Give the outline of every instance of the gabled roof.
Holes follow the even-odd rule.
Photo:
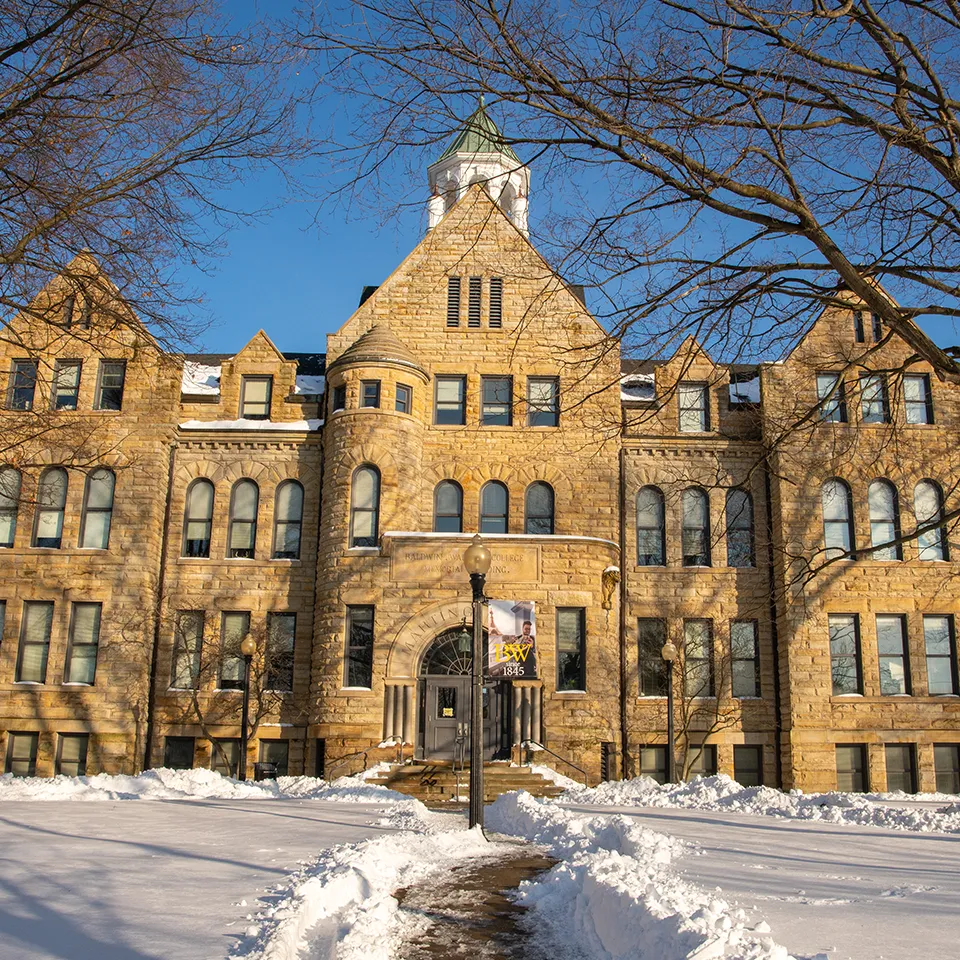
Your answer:
[[[439,159],[442,160],[457,153],[486,153],[504,155],[520,166],[521,161],[515,152],[505,141],[502,133],[486,111],[482,96],[480,104],[471,116],[465,121],[464,128],[457,134]]]

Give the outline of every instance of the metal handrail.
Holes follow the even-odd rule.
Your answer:
[[[329,776],[330,772],[350,760],[362,755],[364,758],[364,769],[366,769],[367,761],[367,756],[369,748],[364,749],[337,759],[330,766],[325,765],[325,779],[330,780]]]
[[[542,750],[579,772],[583,778],[584,786],[588,786],[588,773],[581,767],[564,757],[551,750],[541,743],[531,739],[526,739],[521,742],[521,746],[527,747],[528,764],[530,761],[530,754],[529,745],[531,744],[538,747]]]

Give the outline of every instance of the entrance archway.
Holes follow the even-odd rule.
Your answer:
[[[428,760],[453,760],[458,754],[458,745],[467,755],[470,717],[470,683],[472,634],[466,624],[443,631],[435,638],[422,658],[419,672],[420,730],[419,746],[422,757]],[[491,681],[483,689],[484,757],[490,760],[501,748],[503,713],[502,683]],[[486,647],[486,631],[484,631],[484,651]]]

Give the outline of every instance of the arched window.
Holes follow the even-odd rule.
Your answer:
[[[730,489],[726,497],[727,565],[733,567],[754,567],[755,563],[752,498],[748,492],[741,489]]]
[[[533,535],[552,535],[554,531],[554,493],[552,488],[547,482],[533,482],[527,488],[525,494],[525,533]]]
[[[914,504],[917,526],[922,527],[935,523],[942,518],[943,500],[942,492],[938,484],[930,480],[922,480],[916,485],[914,493]],[[917,541],[920,560],[948,560],[947,544],[942,526],[938,526],[918,534]]]
[[[61,548],[62,533],[68,481],[66,471],[62,468],[52,468],[45,471],[41,476],[38,489],[33,547]]]
[[[480,533],[503,534],[507,533],[508,525],[508,492],[505,485],[497,481],[491,481],[484,485],[481,491],[480,506]]]
[[[656,487],[648,486],[640,489],[637,495],[636,513],[637,533],[637,564],[643,566],[665,566],[664,498],[661,491]]]
[[[684,566],[710,566],[709,520],[709,504],[707,495],[702,489],[690,488],[682,493],[682,554]]]
[[[900,530],[897,492],[892,484],[885,480],[874,480],[868,488],[868,499],[871,534],[871,544],[875,548],[872,552],[873,559],[894,561],[902,559],[901,544],[891,542],[899,538]]]
[[[843,480],[831,479],[824,483],[821,490],[821,497],[824,531],[824,541],[827,559],[848,554],[852,555],[855,547],[852,515],[852,499],[849,487]]]
[[[259,492],[257,484],[250,479],[243,479],[234,484],[231,494],[229,529],[227,555],[231,558],[254,559],[255,553]]]
[[[7,466],[0,469],[0,547],[10,547],[14,546],[21,485],[21,475],[14,467]]]
[[[87,477],[85,489],[81,521],[80,546],[84,548],[107,549],[109,543],[115,487],[115,475],[110,469],[101,467],[90,472]]]
[[[350,547],[373,547],[377,546],[378,532],[380,488],[380,475],[378,470],[370,465],[363,465],[355,471],[353,476],[350,530]]]
[[[273,557],[277,559],[299,559],[300,553],[301,531],[304,493],[302,485],[298,481],[290,480],[282,483],[277,487],[275,506],[275,521]]]
[[[434,496],[434,523],[433,528],[435,532],[460,533],[462,529],[463,496],[462,489],[457,482],[450,480],[443,480],[436,486]]]
[[[209,557],[214,499],[214,484],[206,479],[198,479],[193,482],[187,491],[184,522],[184,535],[182,555],[186,557]]]

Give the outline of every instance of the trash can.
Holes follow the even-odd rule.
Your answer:
[[[254,764],[254,780],[259,781],[269,779],[276,779],[277,773],[277,764],[270,762],[258,762]]]

